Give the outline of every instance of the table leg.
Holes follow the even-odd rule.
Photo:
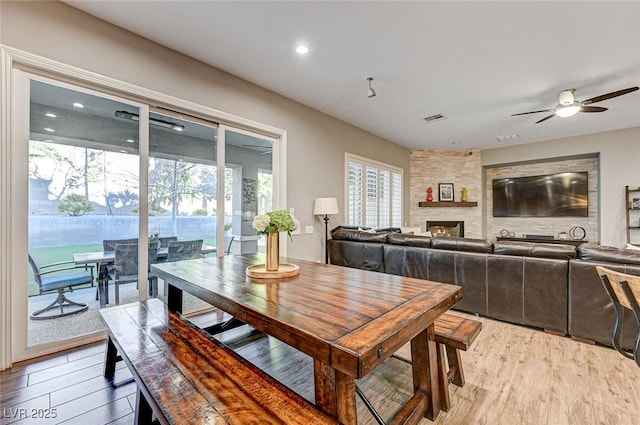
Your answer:
[[[432,323],[429,327],[412,339],[411,344],[411,350],[414,393],[422,392],[428,395],[429,401],[429,406],[425,415],[428,419],[433,420],[437,417],[441,409],[441,400],[438,381],[439,377],[438,373],[436,347],[434,331],[434,327]]]
[[[109,280],[109,276],[106,264],[96,263],[96,268],[98,272],[98,276],[97,278],[98,282],[98,287],[97,291],[100,305],[100,308],[105,308],[109,301],[108,284]]]
[[[334,417],[338,417],[335,370],[331,367],[319,361],[314,359],[314,373],[315,399],[316,405],[324,412]]]
[[[355,379],[338,371],[335,371],[336,379],[337,397],[338,401],[337,405],[338,415],[337,415],[339,423],[345,425],[357,425],[356,393],[355,388]]]
[[[99,300],[100,308],[105,308],[107,303],[108,303],[108,280],[106,280],[100,279],[102,280],[98,280],[98,296]]]
[[[167,296],[167,303],[169,311],[178,313],[182,313],[183,299],[183,291],[169,283],[167,286],[168,287]]]
[[[343,425],[357,425],[356,392],[355,379],[334,369],[318,360],[314,360],[314,372],[315,394],[316,404],[321,410],[330,415],[337,418],[339,423]]]

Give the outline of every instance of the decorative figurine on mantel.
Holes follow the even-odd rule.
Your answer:
[[[427,202],[431,202],[433,201],[433,197],[432,193],[433,191],[432,187],[428,187],[427,192],[427,199],[426,197]]]
[[[461,201],[463,202],[467,202],[468,200],[468,189],[465,187],[463,187],[462,190]]]

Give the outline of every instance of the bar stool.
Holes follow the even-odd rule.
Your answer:
[[[615,349],[627,358],[632,359],[640,366],[640,276],[631,275],[611,270],[601,266],[597,266],[596,269],[608,294],[612,300],[616,313],[616,321],[613,332],[613,345]],[[638,324],[638,328],[635,346],[631,354],[622,349],[619,338],[621,333],[624,314],[623,307],[632,311]]]

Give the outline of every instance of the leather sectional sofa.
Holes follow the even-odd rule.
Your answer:
[[[541,328],[549,332],[564,335],[568,334],[577,339],[611,346],[611,338],[615,317],[613,306],[594,268],[598,265],[640,276],[640,251],[620,249],[590,244],[584,244],[577,248],[571,245],[506,241],[492,242],[488,240],[450,237],[426,237],[403,234],[389,230],[372,232],[339,227],[332,230],[332,238],[329,243],[330,260],[333,264],[460,285],[463,289],[463,299],[454,308],[459,310],[517,324]],[[627,349],[633,347],[638,326],[631,314],[626,314],[622,342]]]

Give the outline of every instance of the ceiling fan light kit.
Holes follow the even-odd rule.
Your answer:
[[[607,111],[608,108],[593,106],[588,106],[594,103],[599,102],[627,94],[639,90],[638,86],[620,90],[591,98],[584,101],[579,101],[575,100],[574,95],[576,89],[570,89],[561,91],[558,98],[559,104],[553,109],[549,109],[513,114],[510,116],[515,116],[545,112],[552,113],[534,124],[538,124],[555,116],[566,118],[575,115],[579,112],[594,113]]]
[[[563,118],[570,117],[578,113],[581,109],[581,105],[575,101],[573,104],[565,105],[559,104],[555,109],[555,114],[558,116]]]

